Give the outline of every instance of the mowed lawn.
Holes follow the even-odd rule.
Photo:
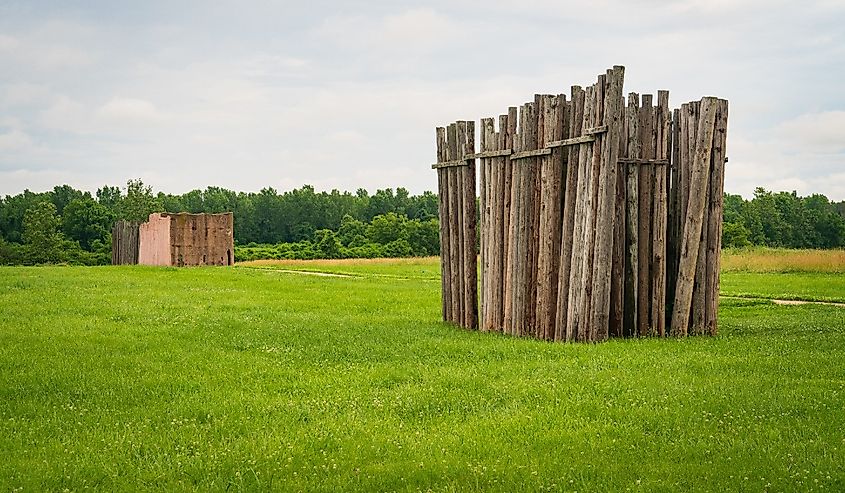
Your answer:
[[[555,344],[460,330],[440,322],[438,269],[435,258],[420,261],[293,263],[228,268],[58,267],[0,268],[0,490],[51,490],[379,490],[777,491],[845,489],[845,308],[833,306],[776,306],[765,300],[722,298],[719,336],[673,340],[625,340],[595,345]],[[776,285],[778,297],[807,282],[792,273],[758,277],[762,286]],[[330,277],[281,272],[296,269],[343,273],[352,277]],[[822,298],[845,298],[842,282]],[[723,276],[724,288],[749,291]]]

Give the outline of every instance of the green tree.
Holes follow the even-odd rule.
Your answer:
[[[342,252],[342,246],[336,235],[332,230],[326,229],[317,230],[314,235],[314,248],[320,258],[334,259],[343,257]]]
[[[24,217],[23,238],[27,251],[27,258],[30,263],[44,263],[61,261],[61,248],[63,241],[63,235],[58,231],[60,220],[57,214],[55,205],[51,202],[41,202],[26,211]]]
[[[83,249],[91,251],[93,243],[98,240],[102,243],[107,243],[114,217],[109,209],[90,198],[72,200],[65,208],[61,220],[61,225],[64,235],[70,239],[78,241]]]
[[[89,192],[83,192],[65,184],[60,186],[55,186],[53,190],[50,194],[51,200],[56,207],[57,214],[61,216],[64,212],[64,208],[72,201],[87,198],[92,198]]]
[[[13,196],[7,196],[3,201],[3,206],[0,210],[0,235],[6,240],[10,242],[19,243],[23,243],[23,225],[25,213],[31,208],[42,202],[50,201],[50,197],[49,193],[35,193],[25,189],[23,193]]]
[[[109,209],[115,214],[118,212],[118,208],[122,198],[122,193],[119,187],[106,185],[96,191],[96,195],[98,203]]]
[[[340,227],[337,235],[340,242],[347,247],[353,246],[353,244],[363,244],[362,240],[366,241],[367,225],[347,214],[342,218]]]
[[[118,214],[119,218],[131,221],[146,221],[151,213],[164,211],[161,204],[153,194],[151,186],[145,186],[140,179],[136,179],[127,181],[126,193],[125,197],[121,200]]]
[[[739,248],[747,247],[751,245],[749,238],[750,233],[744,225],[738,222],[727,222],[723,224],[722,241],[722,246],[726,248],[734,247]]]
[[[367,231],[367,237],[373,242],[383,245],[400,240],[408,241],[408,233],[405,227],[407,220],[406,216],[397,214],[393,212],[388,213],[376,216],[372,219]]]

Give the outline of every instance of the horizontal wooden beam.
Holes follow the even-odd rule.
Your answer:
[[[585,129],[583,132],[584,135],[592,135],[597,134],[604,133],[608,131],[608,129],[607,125],[601,125],[603,126],[599,126]]]
[[[643,164],[665,165],[669,165],[669,160],[665,159],[645,159],[623,158],[618,159],[618,163],[623,164],[638,164],[645,165]]]
[[[453,161],[448,161],[437,163],[431,165],[431,169],[435,169],[451,167],[466,166],[469,164],[467,160],[457,160]]]
[[[552,150],[549,148],[540,148],[542,149],[531,150],[519,152],[512,154],[510,159],[512,161],[520,159],[540,156],[547,155],[551,154]]]
[[[508,156],[512,154],[512,149],[503,149],[505,150],[488,151],[472,154],[467,156],[468,159],[473,159],[490,158]]]
[[[596,140],[595,135],[586,135],[552,142],[551,142],[546,145],[547,148],[551,148],[558,147],[575,145],[592,142]]]

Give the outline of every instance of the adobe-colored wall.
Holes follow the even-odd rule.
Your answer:
[[[149,216],[149,221],[139,225],[139,242],[138,263],[142,265],[167,266],[172,265],[171,260],[171,237],[170,218],[165,214],[154,213]]]
[[[233,213],[221,214],[171,214],[171,265],[180,266],[219,265],[232,265],[234,261]]]
[[[233,213],[217,214],[155,213],[150,215],[148,222],[139,226],[139,264],[147,265],[174,266],[231,265],[234,261]]]

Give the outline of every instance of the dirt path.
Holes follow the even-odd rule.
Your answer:
[[[238,267],[238,268],[255,270],[264,272],[268,272],[309,275],[323,277],[348,278],[360,278],[363,276],[357,276],[348,274],[332,273],[326,272],[310,271],[287,269],[266,268],[243,266]]]
[[[808,304],[833,306],[845,308],[845,303],[839,302],[812,301],[802,300],[795,300],[775,299],[760,297],[732,296],[720,295],[721,298],[741,299],[770,301],[771,302],[778,305],[804,305]]]

